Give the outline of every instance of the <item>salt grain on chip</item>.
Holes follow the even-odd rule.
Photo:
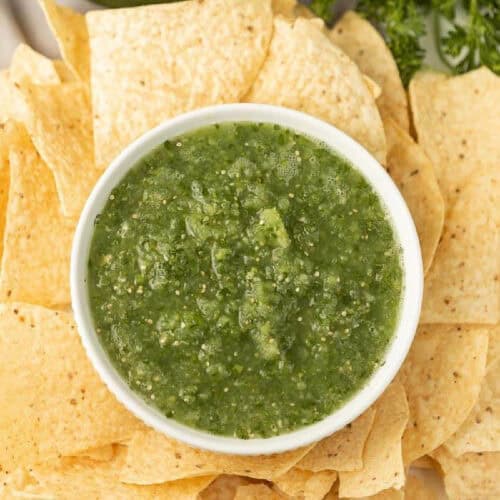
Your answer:
[[[274,33],[266,60],[250,92],[245,98],[246,102],[265,103],[279,105],[305,112],[331,123],[361,143],[381,162],[385,163],[386,149],[384,130],[374,99],[357,66],[339,49],[333,44],[313,20],[298,18],[293,24],[278,15],[274,22]]]

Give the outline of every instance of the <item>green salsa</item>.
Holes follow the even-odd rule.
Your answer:
[[[114,189],[96,222],[88,264],[88,289],[96,331],[111,360],[132,389],[167,416],[185,424],[217,434],[248,438],[278,435],[318,421],[334,411],[360,389],[381,362],[396,328],[403,285],[399,243],[379,198],[361,174],[327,146],[278,125],[243,122],[212,125],[164,142],[141,160]]]

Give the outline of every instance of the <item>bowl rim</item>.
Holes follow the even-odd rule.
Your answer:
[[[401,194],[386,171],[365,148],[334,126],[301,112],[273,105],[239,103],[210,106],[186,113],[164,122],[144,134],[128,146],[114,159],[95,185],[82,211],[73,240],[70,275],[72,306],[78,330],[87,356],[109,390],[125,407],[146,424],[163,434],[194,447],[215,452],[239,455],[252,455],[280,453],[311,444],[337,431],[352,421],[364,411],[379,397],[395,376],[406,356],[413,340],[419,319],[423,289],[423,269],[419,241],[413,220]],[[403,289],[398,323],[383,362],[372,374],[364,386],[340,407],[322,420],[291,432],[267,438],[242,439],[211,434],[185,425],[165,416],[157,409],[149,405],[130,388],[114,367],[100,343],[94,328],[88,301],[86,281],[87,263],[95,218],[105,205],[111,191],[138,160],[165,140],[204,126],[229,121],[263,122],[281,125],[322,141],[346,158],[364,177],[376,192],[387,211],[402,251]]]

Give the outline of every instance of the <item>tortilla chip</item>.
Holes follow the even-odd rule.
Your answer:
[[[13,55],[9,72],[11,82],[19,83],[26,79],[36,84],[50,84],[55,85],[61,82],[59,75],[54,65],[53,61],[44,56],[25,44],[20,44],[16,49]]]
[[[494,329],[489,330],[489,337],[486,370],[486,374],[482,382],[478,400],[466,420],[454,434],[443,444],[453,456],[457,456],[471,452],[489,452],[500,451],[500,329],[497,325]]]
[[[460,76],[448,77],[430,72],[420,72],[410,81],[409,92],[414,124],[419,142],[435,166],[437,178],[446,203],[451,207],[472,175],[483,170],[492,174],[498,170],[498,160],[500,156],[500,143],[497,132],[499,124],[500,78],[485,67]]]
[[[295,467],[283,475],[274,479],[274,483],[281,492],[291,497],[298,497],[304,500],[322,500],[326,494],[330,491],[337,478],[337,472],[333,471],[309,472]]]
[[[272,31],[271,0],[207,0],[202,3],[195,1],[181,2],[168,5],[154,5],[131,9],[92,11],[87,14],[91,53],[91,79],[94,119],[96,163],[103,168],[128,144],[145,132],[165,120],[184,112],[212,104],[238,102],[249,89],[266,55]]]
[[[376,100],[381,96],[382,90],[380,86],[373,80],[367,76],[363,74],[363,78],[365,82],[365,83],[368,87],[370,92],[375,100]]]
[[[62,217],[53,177],[49,169],[41,159],[23,127],[9,122],[5,129],[10,143],[10,181],[4,237],[3,241],[4,245],[0,278],[0,301],[22,301],[49,306],[70,304],[69,277],[70,254],[73,233],[76,221]]]
[[[240,486],[237,490],[235,495],[234,500],[278,500],[286,498],[281,495],[266,485],[264,484],[251,484],[249,485]]]
[[[405,131],[409,131],[408,105],[405,90],[402,83],[397,66],[390,50],[377,30],[367,21],[354,12],[348,10],[330,32],[330,39],[348,55],[358,66],[363,73],[375,81],[382,88],[382,94],[377,102],[383,114],[392,116],[399,126]]]
[[[424,325],[419,327],[416,337],[400,373],[400,379],[406,389],[410,410],[410,419],[403,437],[403,448],[404,462],[408,464],[437,448],[457,430],[465,420],[477,400],[485,371],[488,342],[488,331],[484,328],[449,325]]]
[[[175,480],[188,477],[217,474],[234,474],[270,480],[286,473],[306,454],[310,447],[303,448],[276,455],[246,456],[221,454],[193,448],[149,429],[135,433],[128,445],[128,453],[126,462],[121,475],[121,480],[127,483],[140,484],[152,484]]]
[[[74,75],[70,69],[64,61],[60,60],[54,60],[53,63],[60,78],[62,83],[72,82],[76,81]]]
[[[346,472],[339,472],[339,497],[358,497],[374,495],[388,488],[400,489],[403,485],[405,473],[403,464],[401,446],[401,437],[408,421],[408,406],[403,386],[397,382],[393,382],[375,404],[376,413],[372,428],[365,445],[363,456],[363,467],[360,471]]]
[[[314,19],[322,23],[324,27],[324,22],[319,18],[314,15],[314,14],[307,6],[300,3],[295,0],[272,0],[272,10],[275,16],[280,15],[288,19],[289,20],[293,20],[300,16],[309,19]]]
[[[284,19],[277,16],[274,22],[274,33],[267,58],[250,92],[244,101],[279,105],[299,110],[311,114],[332,124],[345,132],[366,147],[380,162],[384,163],[386,150],[385,137],[381,120],[374,100],[358,68],[343,52],[333,45],[314,21],[298,18],[292,25]]]
[[[459,323],[496,324],[500,319],[500,284],[498,272],[499,238],[498,225],[498,203],[500,192],[499,172],[494,176],[484,171],[476,171],[461,190],[460,194],[446,215],[443,235],[425,282],[421,319],[422,323]]]
[[[9,160],[9,150],[10,144],[9,135],[5,129],[5,126],[0,123],[0,260],[3,253],[3,244],[8,198],[10,173]]]
[[[76,456],[82,458],[87,458],[96,461],[106,461],[111,460],[114,456],[114,448],[112,444],[109,444],[104,446],[91,448],[83,451],[77,454]]]
[[[48,23],[57,41],[62,57],[77,79],[87,83],[90,78],[90,62],[88,32],[84,16],[68,8],[58,5],[52,0],[39,0],[39,3],[46,17]]]
[[[324,470],[349,471],[360,470],[363,466],[363,452],[366,440],[373,424],[376,410],[374,408],[370,408],[359,417],[347,426],[339,431],[317,443],[307,455],[296,464],[298,468],[308,471],[318,472]]]
[[[437,500],[437,495],[433,488],[429,485],[427,481],[423,481],[414,475],[408,475],[404,490],[404,500]]]
[[[213,477],[204,477],[188,479],[159,485],[142,486],[122,484],[119,479],[119,472],[125,458],[126,452],[122,446],[114,459],[107,462],[96,462],[92,460],[81,458],[65,458],[31,466],[24,479],[24,487],[15,486],[11,488],[13,495],[22,496],[37,495],[44,498],[72,499],[79,498],[85,499],[112,498],[123,500],[149,499],[154,498],[159,499],[196,500],[199,492],[205,488],[213,479]]]
[[[450,500],[458,499],[463,500],[492,499],[498,499],[500,496],[500,482],[498,479],[500,476],[500,453],[468,453],[456,458],[452,456],[442,447],[437,450],[432,455],[439,463],[443,471],[444,481],[446,492]]]
[[[434,469],[434,462],[430,456],[426,455],[421,457],[420,457],[414,461],[410,464],[410,467],[414,467],[420,469]]]
[[[143,427],[141,423],[116,401],[95,372],[82,347],[71,314],[20,303],[0,305],[0,379],[2,383],[2,409],[0,416],[0,470],[9,471],[63,455],[73,455],[93,447],[103,446],[126,438],[137,429]]]
[[[374,495],[365,497],[357,497],[356,500],[405,500],[405,495],[403,491],[404,490],[388,489],[380,492]],[[354,500],[353,498],[348,500]]]
[[[233,500],[235,496],[237,489],[242,486],[254,483],[255,480],[240,476],[232,475],[220,475],[204,490],[200,494],[200,500]]]
[[[384,120],[384,125],[387,141],[387,170],[400,190],[408,206],[415,224],[419,238],[421,248],[424,272],[428,271],[432,262],[442,232],[444,220],[444,202],[438,186],[433,166],[423,151],[403,129],[399,127],[393,119],[387,116]]]
[[[9,75],[9,71],[6,69],[2,69],[4,70],[0,70],[0,125],[6,123],[11,116],[10,105],[12,98],[12,88]]]
[[[29,111],[26,125],[37,149],[46,163],[53,172],[63,212],[65,216],[78,216],[90,192],[101,173],[95,166],[93,156],[92,125],[90,103],[86,89],[80,83],[68,83],[55,86],[36,86],[25,82],[19,87]]]

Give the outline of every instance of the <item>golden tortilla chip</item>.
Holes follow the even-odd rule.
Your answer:
[[[280,15],[290,20],[293,20],[300,16],[309,19],[316,19],[324,25],[323,21],[315,16],[313,12],[303,4],[297,2],[297,0],[272,0],[272,9],[275,16]]]
[[[0,470],[11,472],[18,467],[27,466],[62,455],[72,455],[90,448],[101,446],[124,439],[143,425],[117,402],[101,381],[88,360],[80,341],[71,314],[20,303],[0,305],[0,379],[2,383],[2,408],[0,415]]]
[[[237,490],[235,495],[234,500],[278,500],[286,498],[264,484],[252,484],[248,485],[240,486]]]
[[[284,106],[308,113],[332,124],[345,132],[359,142],[381,162],[385,163],[386,147],[383,126],[373,97],[356,65],[339,49],[333,44],[313,20],[299,18],[292,24],[277,16],[274,22],[274,32],[267,58],[250,92],[245,98],[246,102],[265,103]]]
[[[48,306],[70,304],[69,275],[71,244],[76,221],[62,216],[53,177],[50,171],[38,154],[24,128],[18,124],[8,123],[5,129],[10,143],[10,182],[4,236],[4,245],[0,278],[0,301],[21,301]]]
[[[231,475],[220,475],[204,490],[200,494],[200,500],[233,500],[235,496],[237,489],[242,486],[254,483],[256,481],[246,477]]]
[[[388,151],[387,160],[387,170],[400,190],[408,206],[415,224],[419,238],[421,248],[424,272],[427,272],[431,264],[441,236],[444,220],[444,202],[438,186],[433,166],[423,151],[403,129],[399,127],[391,117],[387,116],[384,120],[384,126],[386,134]]]
[[[403,454],[405,463],[408,464],[437,448],[456,431],[465,420],[477,400],[485,371],[488,342],[488,332],[485,328],[448,325],[424,325],[419,327],[413,344],[400,372],[400,379],[406,389],[410,410],[410,417],[408,426],[403,436]]]
[[[409,93],[414,123],[419,142],[435,166],[437,178],[446,203],[451,207],[455,199],[461,196],[461,191],[473,174],[483,170],[491,174],[498,169],[498,160],[500,156],[500,143],[497,132],[500,123],[500,78],[484,67],[460,76],[450,77],[430,72],[419,72],[410,82]]]
[[[9,75],[9,71],[6,69],[2,69],[4,70],[0,70],[0,124],[5,124],[11,115],[10,109],[10,105],[12,98],[12,88]]]
[[[347,426],[339,431],[317,443],[307,455],[297,463],[296,467],[308,471],[318,472],[324,470],[349,471],[360,470],[363,466],[363,452],[366,440],[373,424],[376,410],[374,408],[370,408],[359,417]]]
[[[0,123],[0,260],[3,253],[3,245],[6,216],[9,188],[10,169],[9,164],[9,157],[10,139],[4,125]]]
[[[382,88],[382,93],[377,103],[384,115],[390,114],[404,131],[408,132],[409,128],[408,103],[405,90],[401,81],[398,69],[391,52],[379,32],[367,21],[354,12],[348,11],[336,24],[330,32],[330,39],[348,55],[358,66],[363,73],[375,81]]]
[[[303,448],[280,454],[255,456],[247,456],[220,454],[190,447],[182,443],[171,439],[150,429],[135,433],[128,445],[128,453],[126,462],[121,475],[121,480],[128,483],[139,484],[152,484],[175,480],[188,477],[217,474],[234,474],[270,480],[286,473],[306,454],[310,447]]]
[[[420,469],[434,469],[434,462],[432,458],[427,455],[420,457],[414,461],[410,464],[410,467],[414,467]]]
[[[97,461],[106,461],[111,460],[114,456],[114,448],[112,444],[109,444],[104,446],[91,448],[83,451],[74,456],[84,458],[91,459]]]
[[[420,479],[414,475],[409,475],[405,484],[404,491],[404,500],[437,500],[437,495],[433,488],[430,486],[428,481],[424,481]]]
[[[274,479],[274,483],[281,492],[291,497],[297,497],[306,500],[323,500],[324,496],[328,493],[337,479],[337,472],[331,471],[312,472],[299,469],[294,467],[285,474]]]
[[[63,214],[67,216],[78,216],[90,192],[101,173],[95,166],[93,155],[92,124],[90,103],[86,89],[79,83],[69,83],[53,86],[37,86],[25,82],[19,87],[29,111],[26,124],[35,145],[42,157],[53,173],[55,180]]]
[[[452,456],[442,447],[437,450],[432,455],[439,463],[443,472],[444,482],[447,495],[450,500],[456,499],[465,500],[492,500],[500,498],[500,453],[468,453],[456,458]]]
[[[72,82],[76,80],[75,79],[74,75],[70,69],[64,61],[60,60],[54,60],[53,63],[60,78],[62,83]]]
[[[13,55],[9,72],[10,78],[12,82],[19,83],[26,79],[36,84],[50,84],[55,85],[61,82],[59,75],[52,60],[51,60],[24,44],[20,44],[16,49]]]
[[[90,62],[88,32],[84,16],[68,8],[58,5],[52,0],[39,0],[40,5],[45,14],[48,23],[57,41],[62,57],[75,76],[77,78],[86,83],[90,80]]]
[[[365,497],[357,497],[356,500],[405,500],[405,495],[403,491],[404,490],[388,489],[380,492],[374,495]],[[354,500],[354,498],[350,498],[349,500]]]
[[[188,479],[157,485],[142,486],[123,484],[119,479],[119,472],[125,458],[126,452],[122,446],[113,460],[106,462],[97,462],[83,458],[63,458],[31,466],[24,476],[23,484],[12,485],[11,489],[13,496],[35,496],[44,498],[71,499],[99,499],[104,498],[126,500],[153,499],[197,500],[199,492],[205,488],[212,481],[214,477],[204,477]]]
[[[486,370],[486,374],[482,382],[478,400],[466,420],[454,434],[443,444],[453,456],[457,456],[471,452],[489,452],[500,451],[500,327],[497,326],[489,331],[489,337]]]
[[[339,472],[339,497],[360,497],[373,495],[390,488],[399,489],[404,485],[405,473],[402,457],[401,442],[401,437],[408,421],[409,410],[404,388],[399,382],[393,382],[375,404],[376,413],[372,428],[365,445],[363,456],[363,467],[360,471],[346,472]]]
[[[87,14],[91,54],[91,82],[93,103],[96,163],[103,168],[127,145],[143,133],[167,119],[187,111],[213,104],[238,102],[250,88],[267,52],[272,30],[271,0],[206,0],[202,3],[195,1],[180,2],[168,5],[154,5],[130,9],[92,11]]]
[[[442,239],[438,246],[433,263],[427,275],[424,287],[424,298],[420,321],[424,323],[459,323],[496,324],[500,319],[500,282],[498,275],[499,233],[497,228],[498,220],[498,202],[500,195],[499,171],[494,177],[485,171],[477,171],[471,177],[461,191],[446,215]]]

